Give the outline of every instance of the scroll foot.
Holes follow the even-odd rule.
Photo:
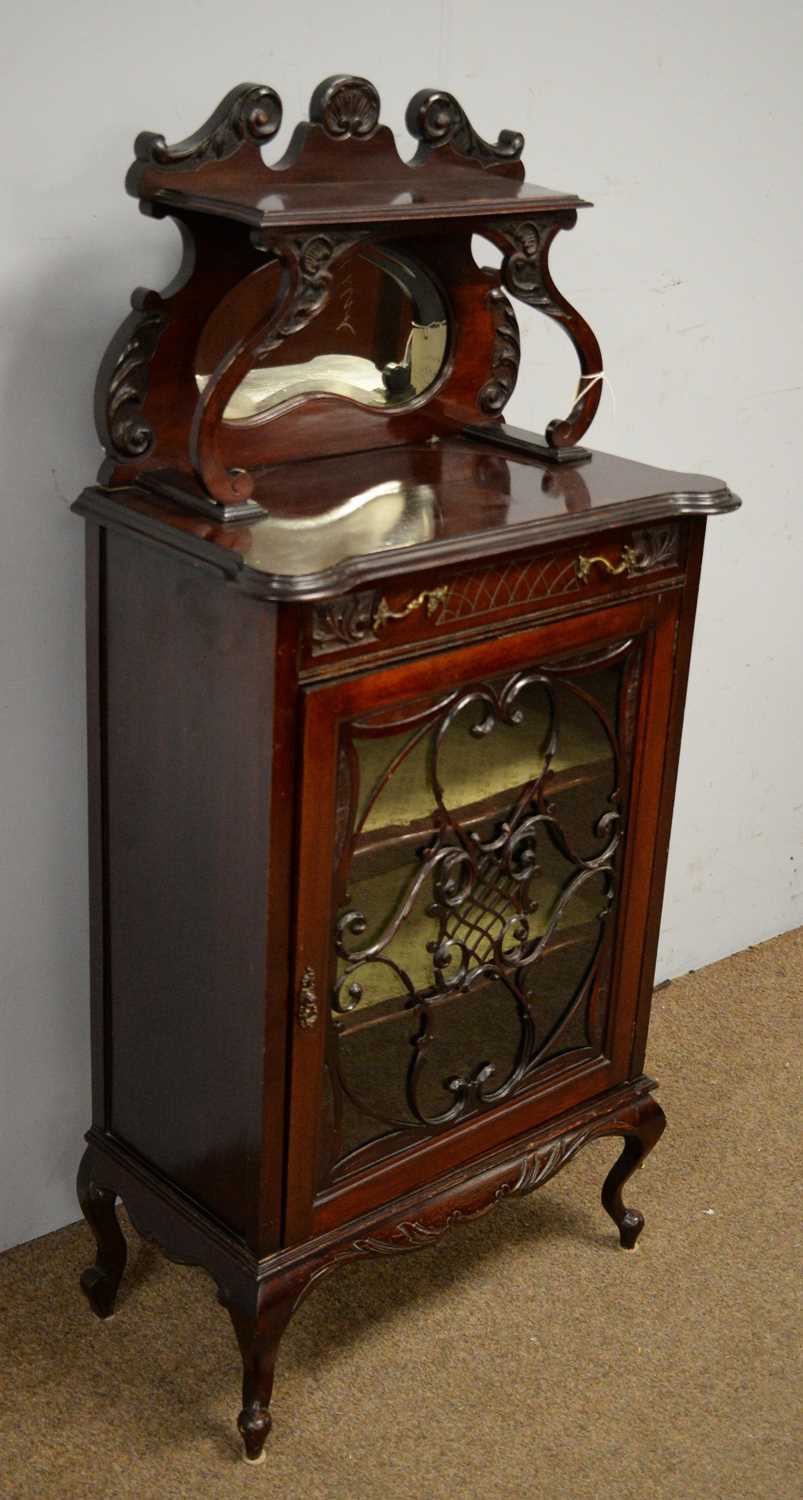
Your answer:
[[[78,1172],[77,1189],[81,1209],[96,1241],[97,1249],[95,1264],[81,1273],[80,1284],[95,1314],[102,1319],[107,1319],[113,1315],[118,1290],[125,1267],[127,1255],[127,1245],[117,1220],[115,1205],[117,1196],[113,1190],[99,1187],[92,1179],[92,1154],[89,1148],[84,1155]]]
[[[272,1426],[270,1408],[279,1343],[295,1306],[297,1294],[289,1292],[271,1294],[269,1286],[254,1287],[251,1297],[225,1301],[235,1331],[243,1360],[243,1407],[236,1422],[243,1441],[245,1461],[255,1465],[264,1459],[264,1445]]]
[[[623,1151],[606,1178],[602,1190],[602,1205],[618,1227],[621,1246],[632,1251],[644,1225],[644,1217],[638,1209],[625,1207],[622,1198],[622,1191],[625,1184],[656,1144],[667,1123],[661,1108],[654,1099],[649,1098],[640,1103],[634,1115],[632,1129],[626,1133]]]

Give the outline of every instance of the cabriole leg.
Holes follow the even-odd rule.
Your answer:
[[[666,1126],[666,1119],[660,1105],[650,1097],[638,1105],[631,1130],[626,1133],[623,1151],[606,1178],[602,1190],[602,1204],[619,1229],[621,1246],[632,1251],[644,1224],[644,1218],[639,1210],[625,1207],[622,1198],[622,1191],[625,1184],[656,1144]]]
[[[82,1272],[80,1284],[96,1316],[105,1319],[113,1314],[118,1289],[125,1267],[127,1255],[127,1245],[116,1216],[116,1192],[98,1186],[92,1179],[92,1153],[89,1147],[85,1152],[78,1172],[77,1189],[80,1206],[96,1242],[97,1250],[95,1264]]]
[[[237,1424],[244,1443],[244,1457],[248,1462],[259,1463],[264,1457],[264,1445],[272,1425],[270,1406],[279,1345],[297,1299],[297,1291],[271,1292],[269,1285],[254,1289],[253,1303],[250,1307],[232,1299],[225,1302],[235,1330],[243,1360],[243,1405]]]

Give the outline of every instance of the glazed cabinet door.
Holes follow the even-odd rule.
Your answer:
[[[678,594],[671,591],[552,624],[536,627],[305,689],[295,1013],[292,1044],[287,1239],[341,1223],[628,1077],[669,713]]]

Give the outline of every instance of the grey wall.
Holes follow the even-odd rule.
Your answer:
[[[486,136],[506,125],[524,130],[530,179],[583,192],[597,204],[553,255],[557,278],[599,332],[617,405],[606,398],[592,434],[596,445],[655,463],[723,475],[746,499],[743,512],[710,525],[660,959],[661,975],[674,975],[800,923],[803,793],[800,789],[801,500],[795,481],[801,426],[800,6],[796,3],[735,4],[733,0],[609,0],[540,5],[530,0],[410,0],[398,11],[376,3],[222,6],[214,0],[111,6],[104,0],[75,0],[66,7],[13,4],[5,16],[2,90],[5,224],[0,251],[0,439],[3,463],[0,646],[0,1249],[76,1218],[72,1179],[89,1113],[81,529],[67,505],[97,467],[90,398],[97,364],[136,284],[164,286],[178,257],[174,230],[142,219],[121,186],[137,130],[153,127],[174,140],[196,127],[227,88],[243,78],[274,84],[286,102],[280,152],[316,81],[335,70],[363,73],[378,83],[387,122],[400,130],[409,94],[426,84],[453,90]],[[576,376],[568,347],[545,321],[529,346],[510,419],[536,428],[567,403]]]

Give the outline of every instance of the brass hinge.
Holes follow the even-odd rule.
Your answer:
[[[299,1026],[304,1029],[313,1029],[317,1024],[319,1017],[319,1010],[317,998],[315,991],[315,978],[314,971],[310,966],[304,969],[300,987],[297,1010],[297,1018]]]

